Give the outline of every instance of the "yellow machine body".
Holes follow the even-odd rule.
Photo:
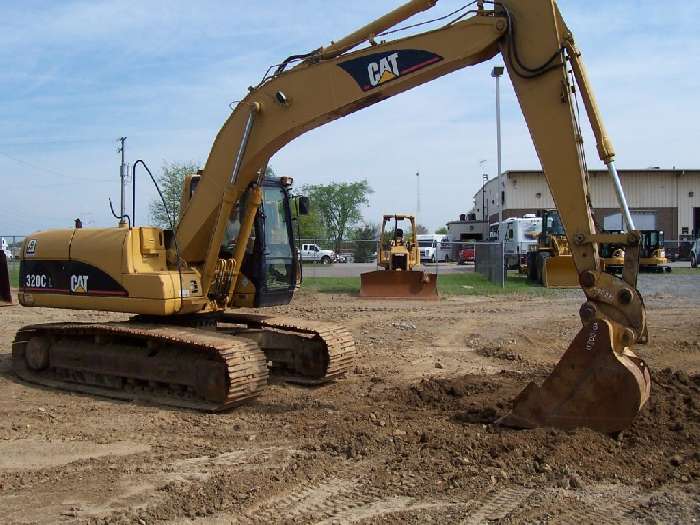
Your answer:
[[[55,230],[33,234],[25,239],[23,246],[23,269],[18,300],[24,306],[45,306],[63,308],[101,310],[163,316],[181,313],[184,306],[183,299],[202,298],[201,281],[194,270],[170,271],[167,266],[163,230],[151,227],[132,228],[78,229]]]

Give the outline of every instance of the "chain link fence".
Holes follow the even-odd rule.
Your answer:
[[[505,261],[504,244],[501,242],[478,242],[474,243],[475,253],[475,271],[485,277],[491,282],[504,288],[507,275]]]

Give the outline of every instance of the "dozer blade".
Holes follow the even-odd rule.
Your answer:
[[[12,304],[12,298],[10,290],[9,271],[5,253],[0,250],[0,306],[8,306]]]
[[[585,427],[605,433],[612,433],[628,428],[649,397],[651,380],[646,364],[627,348],[615,352],[612,342],[612,325],[606,320],[596,320],[584,326],[578,334],[550,375],[540,387],[531,382],[515,399],[512,411],[497,422],[502,425],[519,428],[532,428],[548,426],[566,429]]]
[[[401,271],[379,270],[361,274],[361,281],[360,298],[390,299],[438,300],[437,283],[437,275],[420,271]]]
[[[543,272],[543,285],[548,288],[580,288],[577,272],[573,262],[573,257],[569,256],[554,256],[546,259]]]

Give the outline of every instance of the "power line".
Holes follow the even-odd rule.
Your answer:
[[[60,177],[64,179],[71,179],[76,181],[93,182],[107,182],[112,180],[110,179],[93,179],[66,175],[52,169],[46,168],[36,165],[32,163],[12,156],[0,151],[0,155],[20,164],[22,164],[40,172],[54,175]]]

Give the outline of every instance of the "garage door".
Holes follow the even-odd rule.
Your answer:
[[[641,230],[656,230],[656,212],[650,211],[633,211],[631,214],[636,229]],[[621,230],[623,229],[621,212],[605,216],[603,228],[606,230]]]

